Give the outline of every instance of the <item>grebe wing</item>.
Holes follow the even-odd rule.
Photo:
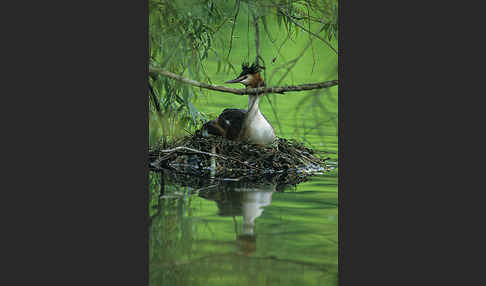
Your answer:
[[[231,140],[235,140],[239,137],[243,124],[243,122],[247,113],[247,110],[241,109],[233,109],[227,108],[219,115],[218,120],[218,124],[223,127],[226,131],[226,138]]]
[[[224,109],[222,113],[219,116],[219,118],[222,118],[228,120],[237,120],[242,118],[246,115],[247,111],[248,110],[243,109],[239,109],[227,108],[228,109]]]

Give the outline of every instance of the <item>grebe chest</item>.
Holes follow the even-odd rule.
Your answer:
[[[246,129],[244,133],[245,139],[252,143],[256,144],[260,144],[264,145],[272,143],[275,138],[274,130],[272,126],[260,112],[257,112],[257,114],[247,122]]]

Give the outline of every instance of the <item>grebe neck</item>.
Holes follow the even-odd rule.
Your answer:
[[[259,104],[260,96],[254,95],[249,95],[248,98],[248,116],[253,116],[260,112],[259,109]]]

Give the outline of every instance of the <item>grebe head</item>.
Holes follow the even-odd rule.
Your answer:
[[[263,80],[260,75],[260,69],[261,67],[255,63],[253,63],[250,67],[248,63],[243,63],[242,66],[242,71],[239,76],[235,79],[225,82],[226,83],[240,83],[246,86],[247,87],[249,86],[254,88],[257,87],[264,86],[265,84]]]

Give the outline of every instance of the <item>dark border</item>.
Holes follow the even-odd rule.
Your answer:
[[[338,280],[339,285],[345,285],[343,282],[343,211],[343,199],[344,177],[343,171],[344,147],[344,112],[343,98],[344,94],[343,92],[344,80],[343,67],[344,69],[343,60],[343,55],[344,51],[343,42],[343,1],[339,0],[338,13],[339,22],[338,31],[339,36],[338,43],[338,74],[339,78],[338,93],[338,165],[339,169],[338,178],[338,248]]]
[[[7,68],[11,77],[18,81],[7,79],[3,81],[14,85],[4,98],[19,101],[2,105],[4,111],[13,110],[14,114],[7,117],[6,123],[16,130],[15,134],[1,133],[4,139],[12,139],[18,149],[4,148],[15,157],[14,164],[8,164],[11,174],[4,174],[4,178],[15,178],[5,192],[23,196],[8,203],[14,208],[8,220],[18,218],[13,230],[4,229],[6,237],[11,236],[18,245],[8,244],[13,253],[8,272],[13,274],[15,265],[20,269],[10,284],[23,284],[27,278],[53,285],[148,285],[148,231],[146,225],[148,221],[148,168],[147,164],[148,140],[147,62],[148,56],[148,1],[80,1],[73,3],[22,3],[17,16],[11,6],[3,10],[15,16],[15,20],[7,25],[11,39],[3,38],[4,44],[16,46],[7,56],[14,61],[12,68]]]

